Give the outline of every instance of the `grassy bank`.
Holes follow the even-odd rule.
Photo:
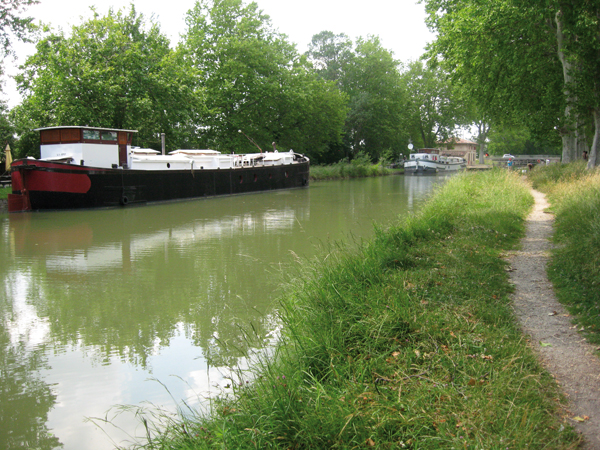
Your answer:
[[[12,189],[10,188],[0,188],[0,200],[7,200],[8,196],[8,194],[12,192]]]
[[[171,421],[167,415],[146,423],[151,440],[143,446],[150,449],[331,449],[371,448],[390,449],[572,449],[578,438],[559,416],[559,391],[550,376],[541,368],[516,325],[509,296],[512,290],[501,253],[516,246],[524,231],[524,219],[533,201],[519,175],[501,170],[453,176],[418,214],[387,230],[380,229],[373,240],[352,251],[342,245],[331,249],[317,260],[299,265],[296,278],[290,279],[280,306],[280,318],[284,325],[280,344],[271,357],[258,362],[249,384],[242,378],[232,381],[232,394],[215,400],[211,417],[188,415]]]
[[[310,171],[310,179],[315,181],[332,179],[355,178],[388,175],[395,171],[387,169],[385,163],[372,164],[368,158],[359,156],[350,162],[345,161],[341,161],[335,164],[327,165],[321,165],[311,166]]]
[[[565,165],[553,165],[536,168],[530,175],[536,188],[546,193],[556,216],[556,233],[554,238],[556,246],[548,272],[560,301],[567,306],[574,319],[586,332],[586,337],[593,343],[600,344],[600,170],[588,171],[583,161]]]

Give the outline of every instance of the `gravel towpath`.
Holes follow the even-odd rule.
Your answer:
[[[600,450],[600,362],[594,353],[594,349],[577,331],[564,307],[557,301],[551,284],[547,277],[546,270],[552,244],[549,239],[552,237],[554,216],[544,211],[549,207],[544,194],[531,190],[536,202],[534,208],[528,217],[526,225],[526,234],[520,250],[511,253],[508,259],[511,266],[510,278],[515,287],[515,292],[513,296],[515,310],[525,334],[531,337],[531,344],[545,367],[554,377],[569,400],[568,417],[585,439],[581,448],[587,450]]]

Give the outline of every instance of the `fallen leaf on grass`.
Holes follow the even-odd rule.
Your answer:
[[[368,438],[366,442],[366,445],[370,447],[374,447],[375,446],[375,442],[370,438]]]

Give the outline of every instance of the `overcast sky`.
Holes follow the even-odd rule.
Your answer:
[[[295,43],[300,52],[304,52],[313,35],[325,30],[348,35],[353,40],[360,36],[376,35],[380,37],[383,47],[392,51],[396,59],[406,62],[417,59],[423,52],[424,46],[434,38],[424,23],[424,6],[413,0],[305,0],[298,1],[274,0],[255,0],[263,11],[270,16],[274,28],[287,35],[290,42]],[[104,15],[111,6],[116,10],[134,3],[136,10],[148,18],[153,15],[173,44],[177,42],[185,27],[184,19],[186,12],[193,7],[195,0],[135,0],[40,0],[40,4],[29,7],[26,14],[51,25],[55,29],[62,28],[66,33],[74,25],[91,16],[90,7],[95,6],[98,13]],[[5,89],[11,107],[19,101],[15,90],[14,83],[8,82]],[[16,46],[21,61],[34,50],[32,46]],[[17,71],[13,66],[8,66],[7,71],[11,76]]]

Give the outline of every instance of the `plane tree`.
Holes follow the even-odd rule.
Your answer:
[[[409,64],[407,69],[403,72],[402,77],[409,99],[405,113],[408,115],[407,121],[411,136],[411,141],[416,147],[435,148],[440,141],[445,141],[453,136],[459,126],[467,124],[469,112],[456,89],[452,85],[448,76],[439,66],[428,67],[420,61],[414,61]]]
[[[37,154],[37,135],[30,130],[41,126],[83,125],[140,130],[134,139],[137,145],[159,148],[161,131],[166,134],[169,147],[179,147],[194,139],[197,133],[196,118],[202,110],[202,93],[196,81],[194,68],[187,66],[182,54],[170,48],[169,41],[156,23],[147,23],[142,15],[137,14],[133,6],[128,11],[122,10],[115,12],[111,9],[105,17],[94,12],[92,18],[72,28],[70,34],[47,30],[36,46],[36,52],[25,61],[16,77],[17,87],[24,100],[10,112],[21,137],[18,145],[20,154]]]
[[[427,58],[438,62],[451,77],[451,81],[473,105],[480,116],[478,120],[494,124],[525,124],[539,141],[555,141],[560,131],[566,131],[564,113],[565,104],[560,62],[557,56],[555,32],[551,15],[546,11],[526,2],[507,0],[492,2],[476,0],[425,0],[428,26],[437,34],[436,40],[428,47]]]
[[[403,120],[407,97],[399,72],[400,62],[394,59],[392,53],[383,47],[378,37],[358,38],[355,44],[344,34],[335,34],[330,31],[324,31],[313,36],[306,55],[319,75],[323,78],[334,82],[349,99],[349,110],[345,121],[343,155],[351,158],[361,153],[367,154],[371,160],[375,161],[381,158],[396,158],[408,142],[409,135]]]
[[[562,141],[562,161],[567,162],[579,158],[589,144],[585,130],[594,129],[594,137],[589,165],[595,165],[600,131],[599,97],[597,81],[600,77],[600,29],[599,25],[600,7],[597,2],[553,0],[530,2],[523,0],[502,0],[494,2],[475,0],[426,0],[429,26],[439,35],[429,50],[429,57],[438,58],[453,74],[453,80],[465,87],[482,111],[492,117],[495,123],[525,123],[536,140],[550,142],[559,137]]]
[[[219,150],[243,152],[269,149],[274,141],[281,148],[307,153],[316,161],[323,158],[339,144],[346,111],[346,99],[333,83],[318,77],[304,58],[299,55],[294,45],[290,44],[285,36],[273,29],[269,18],[260,11],[255,3],[245,4],[240,0],[199,0],[186,16],[187,29],[182,44],[187,60],[199,73],[199,81],[205,93],[207,112],[202,118],[203,142]]]
[[[4,0],[0,5],[0,52],[2,55],[2,60],[10,56],[14,56],[13,44],[16,39],[25,42],[30,42],[37,29],[33,22],[33,18],[24,16],[26,8],[39,2],[36,0]],[[8,105],[3,99],[0,103],[0,143],[8,143],[14,148],[14,128],[9,120],[8,109]],[[4,75],[4,64],[0,62],[0,76]],[[2,87],[0,83],[0,92],[2,91]]]

